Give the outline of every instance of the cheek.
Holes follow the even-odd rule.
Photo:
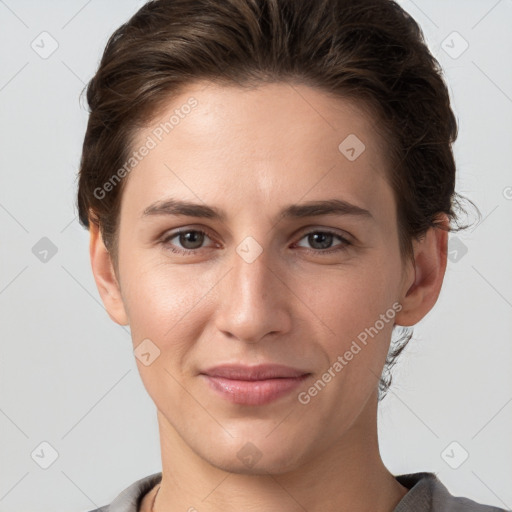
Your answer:
[[[205,292],[205,283],[191,278],[189,269],[173,269],[160,262],[138,262],[133,260],[131,270],[127,264],[126,270],[129,277],[124,294],[124,298],[130,311],[130,328],[137,365],[143,384],[159,409],[164,410],[171,407],[186,407],[187,395],[180,384],[189,377],[185,373],[189,367],[186,360],[193,349],[195,340],[199,339],[204,326],[201,322],[203,317],[201,313]],[[137,357],[137,354],[150,353],[147,357]]]
[[[397,277],[391,256],[379,258],[365,265],[343,268],[329,274],[319,274],[312,291],[307,292],[307,285],[303,284],[302,293],[308,293],[307,298],[308,304],[320,321],[316,321],[315,336],[328,360],[323,380],[332,382],[324,398],[324,406],[328,408],[338,402],[344,403],[348,411],[352,407],[356,408],[378,383],[388,351],[398,305],[396,298]]]
[[[156,261],[137,259],[133,255],[132,259],[127,258],[125,265],[125,276],[123,290],[123,299],[128,311],[134,347],[147,338],[153,341],[159,348],[165,358],[172,356],[178,358],[185,351],[200,327],[197,311],[209,288],[202,279],[196,279],[191,276],[191,267],[185,265],[181,268],[171,267],[160,260]]]
[[[303,301],[324,327],[325,331],[331,335],[329,338],[347,339],[355,336],[366,328],[374,324],[392,305],[396,296],[397,278],[393,269],[387,265],[380,265],[376,262],[370,262],[370,264],[333,269],[328,272],[319,273],[315,278],[296,283],[297,295],[304,297]]]
[[[323,404],[318,403],[318,407],[324,407],[327,415],[329,408],[343,402],[347,412],[356,410],[378,383],[388,351],[398,304],[394,299],[393,289],[394,277],[388,270],[374,266],[341,275],[337,279],[332,276],[325,280],[324,293],[320,294],[309,293],[311,308],[321,320],[315,330],[315,336],[320,347],[327,357],[328,363],[319,377],[325,382],[329,381],[329,391],[325,394]]]

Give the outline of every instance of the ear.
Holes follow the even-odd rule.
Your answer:
[[[120,325],[128,325],[129,323],[122,298],[120,288],[113,267],[110,254],[104,245],[99,228],[94,222],[89,222],[90,240],[90,256],[92,269],[95,281],[100,295],[107,312],[111,319]]]
[[[408,262],[407,277],[404,282],[399,301],[403,308],[397,314],[395,324],[403,326],[411,326],[419,322],[434,306],[439,296],[445,273],[447,261],[447,248],[448,232],[439,228],[429,228],[422,239],[413,241],[414,255],[414,264]],[[449,227],[449,217],[444,213],[439,216],[443,226]]]

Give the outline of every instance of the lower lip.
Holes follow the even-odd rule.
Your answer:
[[[237,380],[219,377],[215,377],[207,375],[203,375],[207,380],[212,389],[218,393],[224,398],[236,404],[247,405],[263,405],[271,402],[289,393],[299,386],[309,375],[304,375],[300,377],[292,378],[279,378],[251,381]]]

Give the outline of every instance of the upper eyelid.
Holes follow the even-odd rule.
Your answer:
[[[348,236],[341,234],[334,230],[328,229],[317,229],[313,228],[313,229],[302,232],[300,236],[295,244],[296,244],[303,240],[307,236],[313,233],[327,233],[331,235],[335,238],[338,238],[342,245],[347,246],[354,245],[354,241]]]

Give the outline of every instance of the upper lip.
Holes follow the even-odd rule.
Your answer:
[[[263,364],[255,366],[237,365],[232,365],[226,364],[209,368],[200,373],[213,377],[220,377],[237,380],[260,380],[276,378],[295,378],[303,376],[309,373],[302,370],[283,365],[273,364]]]

